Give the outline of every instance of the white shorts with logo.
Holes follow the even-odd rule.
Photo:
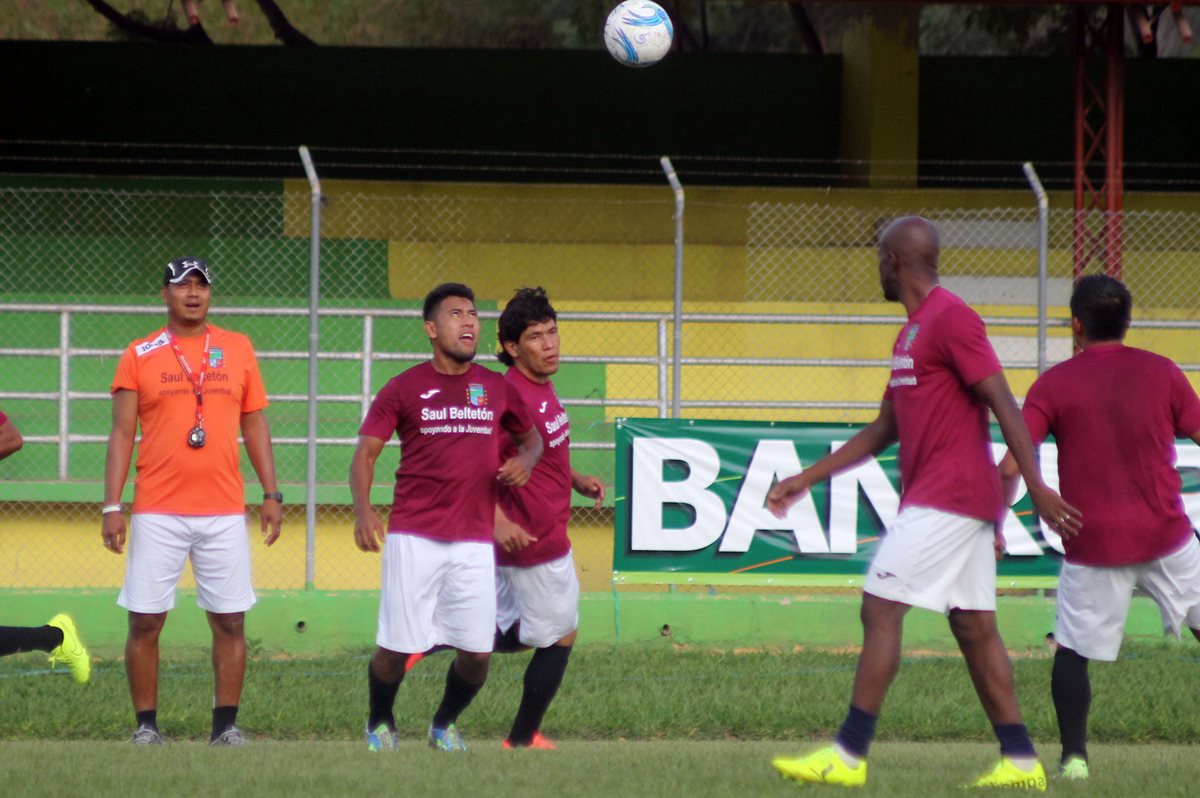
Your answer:
[[[424,652],[439,643],[469,652],[485,653],[493,650],[496,614],[495,563],[492,543],[479,541],[440,541],[409,534],[392,532],[386,536],[382,558],[382,581],[376,643],[382,648],[395,652],[410,653]]]
[[[1132,596],[1136,592],[1152,597],[1159,608],[1165,632],[1179,636],[1184,622],[1192,629],[1200,629],[1200,542],[1193,536],[1183,548],[1169,555],[1149,562],[1126,566],[1107,567],[1091,566],[1063,562],[1059,581],[1055,638],[1058,643],[1089,659],[1114,662],[1118,656]]]
[[[256,600],[251,578],[251,558],[245,515],[193,516],[146,513],[132,514],[124,584],[117,603],[132,612],[154,614],[174,609],[176,587],[190,556],[197,593],[197,605],[206,611],[222,614],[243,612],[251,608]]]
[[[946,614],[952,609],[995,611],[996,564],[994,550],[994,523],[925,507],[907,507],[899,513],[893,526],[883,538],[869,567],[864,586],[864,592],[889,600]]]
[[[538,648],[550,646],[577,629],[579,621],[578,606],[580,589],[572,553],[568,552],[565,556],[552,561],[532,566],[498,566],[496,579],[497,601],[497,625],[501,632],[506,632],[519,621],[518,639],[522,645]]]

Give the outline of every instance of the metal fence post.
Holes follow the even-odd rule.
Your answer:
[[[1046,368],[1047,335],[1048,249],[1048,197],[1033,165],[1026,161],[1023,165],[1024,173],[1036,197],[1038,210],[1038,315],[1037,338],[1037,370],[1040,375]]]
[[[679,418],[681,404],[682,316],[683,294],[683,237],[684,191],[669,157],[664,156],[659,160],[675,198],[674,267],[673,375],[672,396],[672,418]]]
[[[308,356],[309,370],[307,431],[308,435],[306,474],[307,478],[305,590],[313,590],[315,583],[315,550],[317,470],[317,412],[318,378],[319,326],[318,318],[320,265],[321,203],[321,186],[309,151],[306,146],[300,146],[299,151],[311,190],[311,229],[310,234],[309,351]]]

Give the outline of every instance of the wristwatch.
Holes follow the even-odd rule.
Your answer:
[[[282,492],[275,491],[277,492],[269,493],[264,492],[263,497],[263,501],[273,500],[281,504],[283,503],[284,499]]]

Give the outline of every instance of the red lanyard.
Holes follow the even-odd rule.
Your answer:
[[[187,380],[191,383],[195,392],[196,400],[196,428],[202,428],[203,416],[203,397],[202,388],[209,363],[210,341],[210,331],[206,324],[205,331],[205,338],[202,353],[199,373],[194,373],[191,369],[183,352],[174,335],[169,330],[163,329]]]

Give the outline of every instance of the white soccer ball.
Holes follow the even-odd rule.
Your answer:
[[[604,30],[604,39],[608,52],[621,64],[633,67],[643,67],[655,64],[669,52],[673,38],[673,26],[669,17],[663,8],[650,0],[625,0],[613,9],[607,19]]]

